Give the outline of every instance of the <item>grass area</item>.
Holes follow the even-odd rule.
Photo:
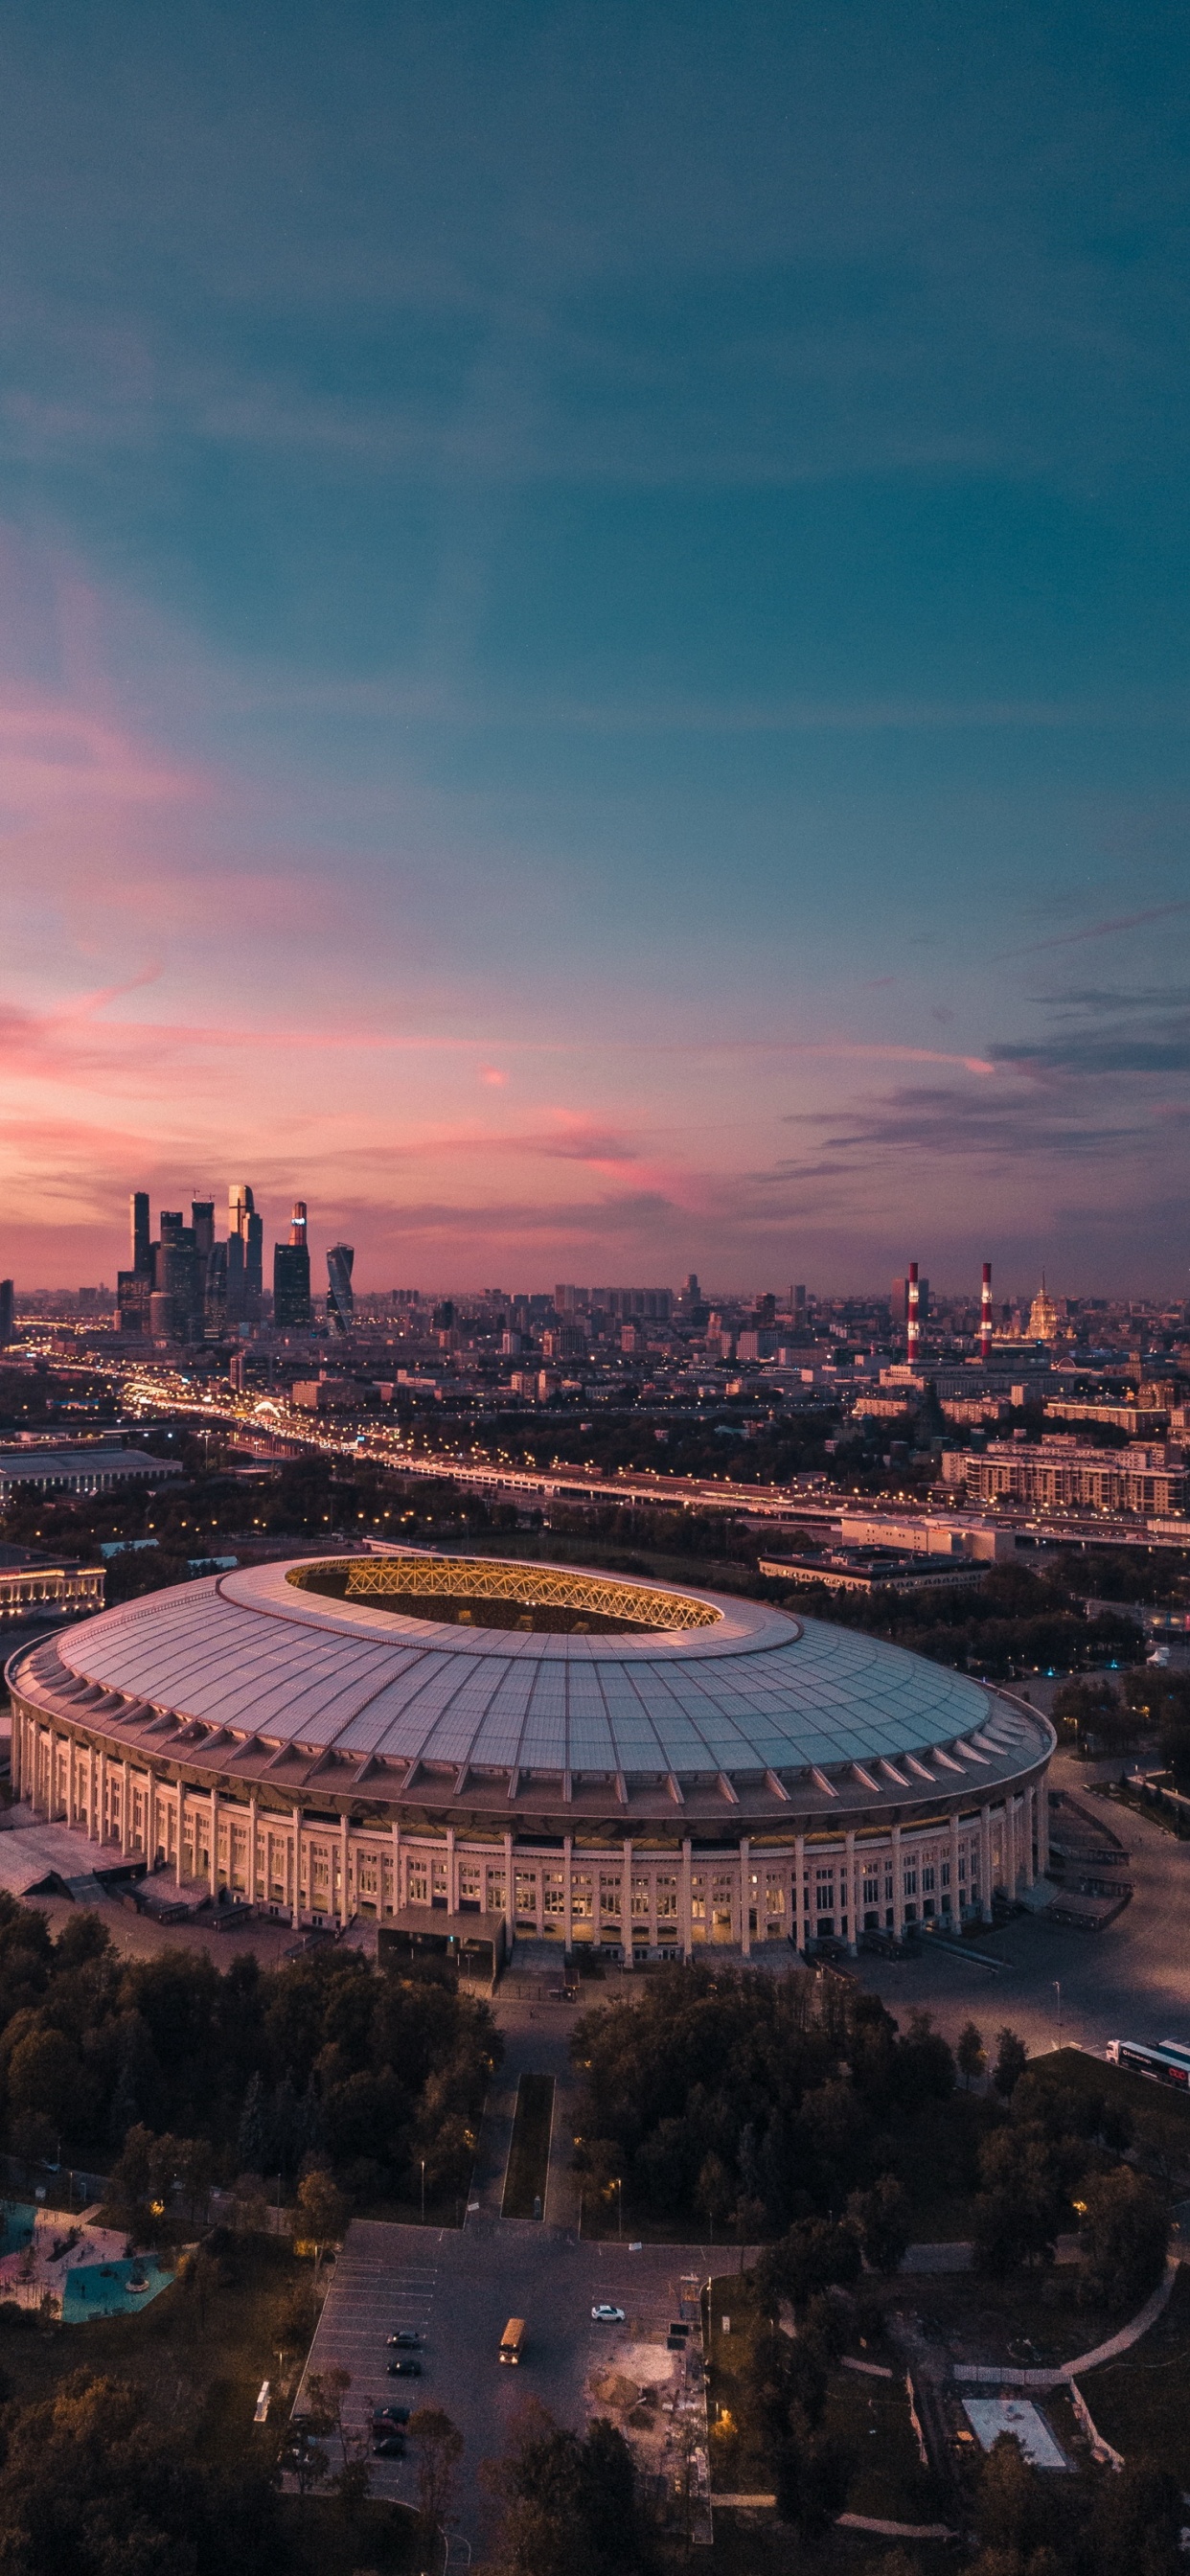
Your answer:
[[[888,2283],[864,2282],[864,2304],[871,2312],[878,2303],[887,2308],[911,2304],[930,2334],[945,2342],[955,2360],[1016,2365],[1027,2358],[1017,2347],[1027,2337],[1041,2365],[1056,2366],[1099,2344],[1135,2314],[1142,2302],[1138,2299],[1113,2308],[1080,2306],[1077,2295],[1078,2271],[1074,2266],[1056,2266],[1017,2272],[1001,2282],[974,2274],[900,2276]]]
[[[1190,2489],[1190,2271],[1181,2267],[1168,2303],[1156,2325],[1121,2359],[1084,2376],[1079,2385],[1099,2431],[1128,2460],[1149,2456],[1175,2475],[1184,2490]]]
[[[336,2501],[321,2497],[283,2498],[281,2512],[284,2539],[286,2576],[359,2576],[359,2570],[398,2571],[421,2569],[424,2557],[415,2513],[371,2502],[349,2521]]]
[[[827,2399],[825,2429],[846,2443],[854,2463],[846,2508],[855,2513],[919,2523],[945,2519],[945,2502],[930,2471],[923,2467],[911,2419],[908,2392],[903,2374],[890,2381],[869,2379],[841,2369],[833,2377]]]
[[[1119,2105],[1132,2120],[1135,2141],[1158,2172],[1173,2177],[1190,2171],[1190,2099],[1158,2085],[1144,2077],[1075,2048],[1065,2048],[1032,2062],[1048,2076],[1059,2074],[1064,2085],[1082,2095],[1100,2095],[1112,2106]]]
[[[521,2075],[502,2203],[502,2215],[507,2218],[533,2218],[537,2199],[544,2215],[554,2100],[555,2082],[552,2075],[529,2071]]]
[[[891,2378],[873,2378],[839,2367],[831,2373],[823,2428],[843,2441],[855,2464],[846,2502],[848,2511],[915,2522],[945,2519],[944,2505],[932,2474],[921,2463],[902,2364],[895,2349],[867,2332],[866,2358],[877,2359],[896,2374]],[[711,2283],[707,2347],[713,2493],[772,2493],[774,2467],[751,2407],[749,2380],[753,2340],[764,2321],[750,2276],[726,2274]],[[883,2320],[856,2315],[856,2336]]]

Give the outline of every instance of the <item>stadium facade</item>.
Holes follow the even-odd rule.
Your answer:
[[[507,1933],[632,1957],[689,1956],[714,1943],[750,1954],[767,1942],[845,1941],[932,1920],[991,1919],[993,1891],[1022,1894],[1048,1862],[1046,1773],[1056,1739],[1044,1716],[991,1688],[868,1636],[751,1601],[553,1566],[474,1558],[369,1555],[246,1569],[152,1594],[17,1652],[9,1661],[15,1787],[41,1817],[63,1819],[94,1846],[169,1872],[179,1885],[307,1926],[474,1913],[502,1917]]]

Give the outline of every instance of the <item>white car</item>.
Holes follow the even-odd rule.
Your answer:
[[[591,2313],[592,2321],[610,2323],[626,2323],[626,2313],[621,2307],[607,2303],[600,2303],[593,2307]]]

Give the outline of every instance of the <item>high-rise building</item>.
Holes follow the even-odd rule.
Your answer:
[[[149,1194],[144,1191],[136,1191],[130,1194],[130,1248],[132,1273],[142,1277],[149,1276],[153,1267],[150,1233],[150,1207]]]
[[[10,1344],[14,1337],[15,1310],[14,1289],[14,1281],[10,1278],[0,1281],[0,1346]]]
[[[213,1247],[215,1239],[214,1220],[214,1202],[194,1200],[191,1209],[191,1222],[195,1248],[200,1263],[205,1263]]]
[[[229,1186],[228,1209],[228,1320],[253,1320],[258,1316],[263,1285],[263,1221],[256,1212],[252,1187],[240,1181]],[[240,1248],[238,1258],[232,1250],[237,1242]]]
[[[310,1261],[307,1239],[307,1203],[299,1201],[294,1203],[288,1243],[274,1246],[273,1267],[273,1322],[277,1329],[306,1329],[311,1321]]]
[[[352,1328],[354,1313],[354,1299],[352,1283],[354,1248],[340,1243],[331,1247],[327,1254],[328,1280],[327,1303],[327,1324],[333,1332],[345,1334]]]

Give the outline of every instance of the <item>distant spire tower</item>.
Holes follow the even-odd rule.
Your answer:
[[[980,1312],[980,1356],[985,1367],[991,1359],[993,1328],[993,1319],[991,1285],[991,1262],[984,1262],[982,1269]]]

